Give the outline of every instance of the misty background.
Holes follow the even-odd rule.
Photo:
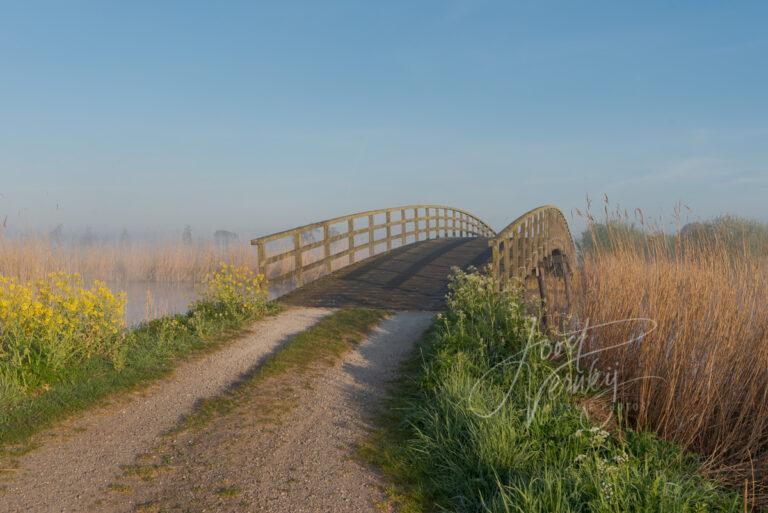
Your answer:
[[[6,233],[51,232],[61,225],[70,238],[89,233],[117,240],[126,229],[131,238],[179,238],[188,224],[194,236],[212,238],[215,229],[236,232],[241,240],[349,212],[414,203],[438,203],[468,209],[498,229],[529,208],[553,202],[567,213],[606,192],[613,203],[668,217],[680,200],[690,207],[690,220],[727,213],[767,220],[768,163],[768,40],[766,3],[664,2],[625,3],[597,2],[394,1],[383,3],[323,2],[132,2],[119,5],[93,2],[13,2],[4,4],[0,30],[0,224],[7,214]]]

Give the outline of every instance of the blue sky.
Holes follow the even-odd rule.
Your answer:
[[[693,218],[728,212],[768,220],[768,2],[627,2],[393,1],[385,2],[75,2],[2,2],[0,33],[0,213],[14,229],[80,228],[179,231],[188,223],[200,233],[225,227],[251,236],[353,211],[412,203],[441,203],[470,209],[499,228],[525,210],[543,203],[555,203],[567,212],[606,192],[613,203],[668,215],[679,200],[691,206]]]

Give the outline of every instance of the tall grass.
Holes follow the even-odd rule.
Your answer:
[[[395,497],[400,503],[400,511],[511,512],[612,512],[743,512],[744,502],[738,493],[728,493],[697,474],[697,458],[647,432],[639,432],[616,425],[601,426],[602,417],[583,415],[582,403],[594,390],[577,394],[564,384],[577,373],[574,355],[570,350],[558,358],[546,348],[553,349],[514,292],[497,292],[490,276],[455,274],[446,314],[438,319],[432,332],[412,363],[416,368],[409,380],[403,380],[390,405],[387,427],[364,453],[398,483]]]
[[[653,430],[663,437],[704,456],[703,472],[743,489],[753,501],[765,504],[768,497],[768,255],[768,228],[760,223],[727,217],[689,226],[671,235],[646,224],[629,227],[627,219],[610,216],[603,221],[592,224],[582,239],[582,264],[576,312],[581,323],[594,326],[609,322],[642,318],[651,321],[618,323],[591,330],[588,349],[603,351],[594,357],[598,366],[618,368],[620,379],[619,399],[626,407],[630,420],[637,428]],[[626,344],[647,328],[651,329],[639,342]]]
[[[42,277],[51,272],[79,273],[89,279],[98,279],[113,282],[177,282],[200,283],[223,261],[239,267],[246,267],[256,270],[256,250],[246,243],[232,244],[225,248],[217,247],[213,242],[190,244],[169,242],[153,243],[134,242],[129,244],[103,243],[82,246],[70,244],[58,245],[44,237],[26,237],[21,238],[0,238],[0,274],[23,281],[28,281]]]

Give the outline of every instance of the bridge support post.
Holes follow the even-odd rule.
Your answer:
[[[561,271],[563,276],[565,297],[566,301],[566,312],[571,313],[572,303],[571,278],[571,272],[564,257],[561,254],[560,261]]]
[[[385,215],[386,215],[386,239],[387,251],[390,251],[392,249],[392,245],[391,222],[391,212],[388,210]]]
[[[546,283],[544,277],[544,272],[541,266],[542,265],[538,265],[535,271],[539,289],[541,309],[541,324],[542,328],[546,328],[548,323],[547,306],[547,296]]]
[[[502,287],[502,273],[500,267],[501,262],[499,250],[499,241],[492,241],[491,245],[492,253],[492,258],[491,263],[492,275],[494,280],[495,286],[497,291],[501,291]]]
[[[503,239],[501,242],[503,256],[504,268],[503,289],[509,289],[511,276],[511,258],[510,243],[509,239]]]

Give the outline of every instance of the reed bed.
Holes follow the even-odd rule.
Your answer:
[[[84,277],[112,282],[172,282],[201,283],[223,262],[256,270],[256,252],[249,244],[242,242],[223,248],[211,243],[190,244],[167,242],[154,244],[148,243],[115,244],[107,243],[84,246],[70,245],[58,245],[45,238],[26,237],[14,239],[0,239],[0,275],[12,277],[21,281],[33,280],[52,272],[80,273]]]
[[[618,400],[623,406],[626,420],[635,427],[650,430],[702,456],[702,473],[742,489],[750,504],[768,505],[768,264],[766,239],[756,223],[729,218],[687,227],[672,236],[642,222],[634,226],[628,220],[609,216],[604,222],[592,223],[582,240],[582,259],[576,313],[581,326],[591,325],[586,349],[602,351],[592,357],[601,367],[618,371]],[[635,319],[597,327],[602,324]]]

